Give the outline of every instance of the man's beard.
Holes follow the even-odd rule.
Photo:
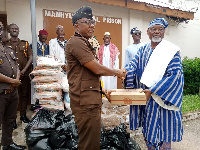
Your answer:
[[[152,37],[152,42],[158,42],[156,43],[161,42],[162,38],[161,37],[157,38]]]

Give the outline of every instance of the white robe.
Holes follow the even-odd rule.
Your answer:
[[[65,63],[65,52],[63,48],[61,47],[57,41],[57,38],[53,38],[55,39],[51,39],[49,42],[49,51],[50,55],[52,55],[57,56],[55,57],[63,62],[61,63]],[[60,43],[64,44],[64,40],[63,42]]]
[[[104,88],[108,90],[111,89],[117,89],[117,77],[115,76],[102,76],[102,80],[104,85]],[[103,65],[109,68],[110,68],[110,54],[109,45],[108,45],[104,47],[103,58]],[[115,60],[113,68],[115,69],[119,69],[119,60],[118,55],[117,55]]]

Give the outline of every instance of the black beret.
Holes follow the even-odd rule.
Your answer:
[[[93,18],[93,16],[91,7],[87,6],[84,6],[80,8],[75,12],[74,13],[72,17],[72,21],[73,25],[74,25],[76,21],[82,18],[85,18],[93,20],[92,16]]]

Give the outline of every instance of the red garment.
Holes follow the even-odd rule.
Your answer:
[[[47,31],[43,29],[44,30],[40,30],[39,33],[39,35],[48,35],[48,32]]]
[[[115,45],[110,42],[109,46],[111,47],[109,47],[110,51],[110,67],[113,68],[114,67],[114,63],[117,55],[119,55],[119,53],[120,53],[118,49]],[[103,65],[103,56],[104,48],[105,44],[103,44],[100,48],[98,52],[99,63],[102,65]]]

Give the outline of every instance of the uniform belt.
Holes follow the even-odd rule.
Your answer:
[[[1,92],[1,95],[3,93],[4,94],[8,94],[13,92],[15,88],[11,88],[13,89],[6,89]]]

